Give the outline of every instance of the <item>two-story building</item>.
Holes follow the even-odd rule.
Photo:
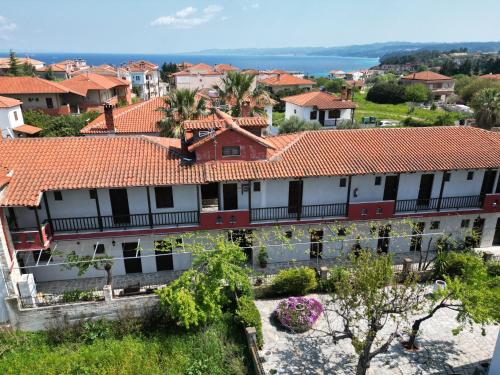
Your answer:
[[[259,83],[266,87],[271,92],[276,93],[285,89],[302,89],[307,91],[311,90],[315,82],[311,80],[303,78],[298,77],[287,73],[279,73],[270,77],[260,80]]]
[[[347,94],[347,87],[340,97],[324,91],[307,92],[302,94],[281,98],[285,103],[285,120],[295,116],[306,121],[317,121],[325,127],[330,127],[334,128],[341,124],[352,123],[356,106]]]
[[[454,80],[451,78],[441,74],[430,71],[423,71],[410,74],[401,78],[400,82],[405,85],[418,84],[422,84],[431,90],[434,95],[435,100],[446,101],[446,98],[454,93]]]
[[[35,126],[24,124],[23,114],[21,108],[22,102],[16,99],[0,96],[0,124],[1,138],[9,138],[26,137],[37,136],[42,129]]]

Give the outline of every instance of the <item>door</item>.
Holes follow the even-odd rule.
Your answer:
[[[410,245],[410,251],[419,251],[419,253],[422,249],[422,236],[425,226],[425,222],[420,222],[415,224],[412,231],[412,235]]]
[[[496,177],[497,172],[492,170],[487,170],[484,175],[482,184],[481,189],[481,196],[492,193]]]
[[[300,214],[302,206],[302,179],[297,181],[290,181],[289,184],[288,209],[288,213]]]
[[[385,178],[385,182],[383,200],[390,200],[394,201],[398,198],[397,197],[399,182],[399,175],[395,175],[397,176],[386,176]]]
[[[474,247],[479,247],[481,244],[482,236],[484,228],[485,220],[485,219],[479,217],[474,220],[472,229],[475,234],[475,240]]]
[[[325,111],[321,111],[323,110],[319,111],[319,121],[321,125],[324,125],[325,121]]]
[[[499,246],[500,244],[500,218],[498,218],[496,224],[494,236],[492,245],[495,246]]]
[[[138,244],[137,242],[131,242],[129,243],[122,243],[123,258],[129,258],[124,260],[125,271],[127,274],[132,273],[142,273],[142,265],[140,255],[140,251],[137,250]]]
[[[386,253],[388,252],[390,239],[391,225],[387,224],[389,225],[384,225],[379,228],[379,238],[377,244],[377,251],[380,252]]]
[[[155,251],[155,255],[156,265],[157,271],[173,270],[173,264],[172,245],[170,241],[154,241]]]
[[[224,184],[223,187],[223,194],[224,210],[234,210],[238,209],[238,204],[237,185],[236,183],[233,183],[229,184]]]
[[[201,185],[201,191],[202,209],[209,211],[219,211],[219,183],[210,183]]]
[[[126,189],[110,189],[109,191],[113,220],[114,224],[130,224],[130,214],[128,202],[128,197]]]
[[[51,98],[45,98],[47,108],[50,109],[54,108],[53,101],[53,99]]]
[[[423,174],[421,177],[418,196],[417,205],[418,206],[423,207],[427,207],[429,206],[431,197],[434,177],[434,174]]]
[[[313,259],[321,259],[323,248],[323,236],[324,234],[322,230],[315,230],[310,233],[310,258]]]
[[[228,237],[229,241],[232,241],[238,244],[238,245],[244,252],[246,256],[249,263],[252,264],[252,246],[253,242],[252,238],[253,230],[240,229],[242,230],[233,230],[228,233]]]

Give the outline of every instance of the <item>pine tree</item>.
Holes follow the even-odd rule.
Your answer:
[[[13,76],[20,76],[21,74],[21,68],[19,65],[19,61],[17,60],[15,52],[12,50],[10,50],[10,57],[9,55],[10,65],[9,74]]]

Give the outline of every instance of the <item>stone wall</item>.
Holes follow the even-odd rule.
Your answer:
[[[141,295],[143,296],[124,297],[109,299],[104,301],[75,303],[60,305],[43,307],[27,308],[21,308],[20,303],[17,297],[10,297],[5,300],[8,310],[11,326],[16,329],[27,331],[33,331],[44,330],[54,326],[58,322],[65,320],[69,323],[75,323],[84,319],[97,319],[101,318],[110,319],[115,319],[126,314],[128,316],[138,316],[146,314],[158,305],[159,300],[157,295]]]

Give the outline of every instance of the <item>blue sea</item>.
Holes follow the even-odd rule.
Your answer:
[[[108,54],[86,53],[17,53],[18,57],[23,57],[27,55],[33,58],[44,62],[48,64],[68,59],[82,58],[86,60],[88,64],[95,65],[106,64],[115,65],[119,65],[128,61],[133,60],[144,59],[160,65],[164,62],[173,62],[177,63],[185,61],[192,63],[206,63],[212,65],[220,63],[224,63],[231,64],[243,69],[260,69],[264,70],[273,69],[280,69],[288,71],[298,71],[310,75],[319,76],[323,76],[327,75],[329,71],[334,69],[339,70],[350,71],[369,68],[378,64],[378,59],[374,58],[345,57],[333,56],[281,56],[217,55],[159,54]]]

